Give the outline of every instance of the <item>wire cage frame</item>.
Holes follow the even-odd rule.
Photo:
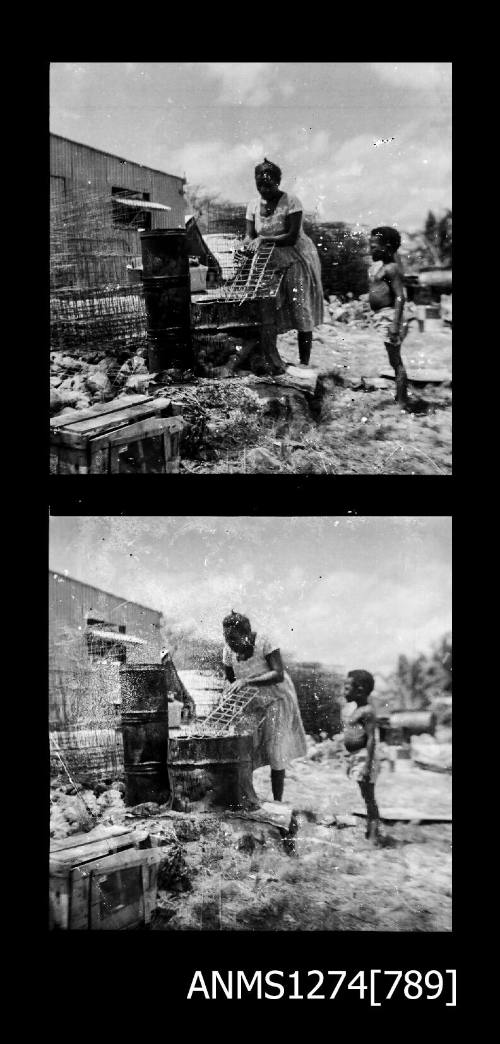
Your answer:
[[[205,237],[208,245],[220,264],[222,275],[222,284],[211,294],[228,302],[242,304],[248,300],[255,300],[265,298],[275,298],[278,292],[282,273],[276,266],[276,255],[274,243],[265,241],[261,242],[257,250],[253,254],[245,248],[242,237],[221,233]]]
[[[110,193],[90,192],[74,193],[62,199],[52,200],[50,208],[50,319],[51,349],[81,353],[102,349],[103,345],[112,345],[114,350],[136,351],[146,343],[146,309],[141,286],[128,281],[127,269],[135,267],[137,259],[137,233],[117,223],[113,207],[116,201]]]

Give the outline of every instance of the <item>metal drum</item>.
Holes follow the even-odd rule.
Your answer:
[[[143,267],[143,284],[147,317],[148,366],[151,373],[171,368],[188,369],[193,363],[192,355],[190,325],[191,292],[186,233],[185,229],[159,229],[140,233]]]
[[[201,802],[206,807],[246,808],[258,802],[252,785],[253,757],[253,740],[250,734],[225,736],[182,736],[171,738],[169,755],[170,771],[175,798],[192,802]]]
[[[434,735],[436,726],[436,716],[433,711],[425,710],[410,710],[408,711],[396,711],[390,714],[390,723],[391,729],[398,730],[402,730],[405,739],[409,739],[413,735],[418,735],[427,734]]]
[[[171,798],[168,771],[168,683],[166,670],[159,664],[124,665],[120,670],[124,764],[126,783],[125,803],[131,805],[147,801],[165,803]]]

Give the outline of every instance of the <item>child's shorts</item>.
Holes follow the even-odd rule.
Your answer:
[[[364,771],[367,759],[367,754],[366,749],[347,755],[347,774],[349,778],[358,783],[365,779]],[[371,783],[375,783],[380,771],[380,764],[375,753],[372,764],[369,776],[367,781]]]
[[[397,339],[390,335],[389,330],[394,320],[394,308],[390,307],[381,308],[378,312],[373,312],[371,316],[373,325],[377,332],[381,334],[384,343],[390,342],[396,346],[400,346],[407,332],[407,322],[402,322],[400,329],[400,334]]]

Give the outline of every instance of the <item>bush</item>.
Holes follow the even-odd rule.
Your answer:
[[[351,292],[356,298],[368,291],[368,283],[367,272],[369,263],[368,252],[368,239],[364,233],[357,232],[344,222],[319,224],[309,221],[304,221],[304,230],[311,238],[317,247],[321,263],[323,289],[326,297],[334,294],[344,298]]]

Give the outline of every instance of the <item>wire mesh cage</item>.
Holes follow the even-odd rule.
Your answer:
[[[50,299],[51,345],[53,350],[91,351],[112,343],[114,349],[136,350],[146,344],[146,312],[142,286],[128,283],[128,270],[136,265],[138,250],[137,233],[117,225],[111,194],[89,192],[70,195],[63,200],[51,200],[50,219]]]
[[[281,272],[277,269],[274,243],[263,241],[256,252],[252,253],[245,248],[242,236],[218,233],[206,235],[204,238],[220,265],[222,273],[222,283],[214,294],[229,302],[243,303],[244,301],[276,297],[281,279]]]
[[[71,193],[63,199],[52,199],[50,207],[50,274],[51,290],[67,287],[89,287],[123,283],[127,277],[127,264],[134,265],[134,259],[140,251],[137,231],[122,226],[117,219],[112,195],[108,193],[86,191]]]
[[[56,291],[51,295],[50,306],[51,349],[82,353],[98,350],[105,346],[113,347],[114,352],[128,351],[133,352],[147,346],[147,325],[145,301],[142,288],[137,286],[108,286],[89,289],[67,288]]]

